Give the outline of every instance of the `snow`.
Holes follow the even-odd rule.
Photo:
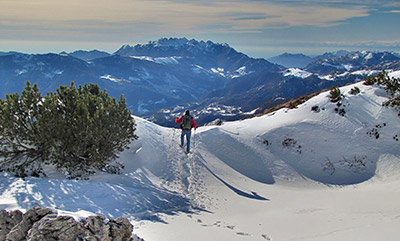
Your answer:
[[[236,70],[235,70],[231,76],[232,79],[238,78],[246,75],[254,73],[254,71],[247,71],[247,70],[246,66],[243,66],[241,67]]]
[[[367,57],[366,55],[365,58],[367,60],[372,59],[374,57],[373,53],[369,52],[371,53],[368,53]]]
[[[357,70],[355,71],[351,71],[353,72],[346,71],[340,74],[326,75],[319,75],[317,76],[321,79],[324,79],[330,81],[335,81],[337,77],[338,78],[347,77],[345,76],[351,75],[368,76],[366,77],[372,76],[376,76],[379,72],[380,74],[381,70]],[[342,68],[349,70],[353,68],[352,67],[351,65],[344,65],[344,67]],[[393,71],[394,74],[393,76],[395,77],[398,71]],[[388,73],[391,73],[392,71],[388,69]]]
[[[241,77],[254,73],[254,71],[248,71],[246,66],[243,66],[231,72],[232,71],[226,71],[224,68],[218,67],[207,69],[199,65],[191,65],[193,66],[192,70],[193,72],[198,74],[204,72],[208,73],[213,74],[227,78],[233,79]]]
[[[400,78],[400,70],[396,70],[398,71],[392,71],[388,73],[389,77],[392,78]]]
[[[339,69],[348,70],[349,65],[342,64],[338,65],[331,64],[326,62],[323,62],[322,65],[325,66],[331,67]]]
[[[211,68],[211,72],[222,76],[222,77],[226,77],[225,76],[224,70],[225,72],[224,68],[219,68],[219,67],[217,68]]]
[[[359,54],[356,52],[355,54],[354,52],[352,59],[355,60],[356,60],[360,58]],[[363,54],[367,53],[365,52],[365,50]]]
[[[131,56],[129,57],[141,60],[144,60],[157,63],[160,64],[177,64],[180,62],[178,61],[181,57],[176,56],[166,57],[157,57],[155,58],[147,56]]]
[[[177,47],[186,45],[196,40],[193,40],[189,41],[188,39],[184,38],[161,38],[161,39],[154,41],[150,41],[149,44],[152,44],[157,47],[173,47],[177,48]]]
[[[198,65],[193,65],[193,67],[191,68],[193,72],[199,74],[203,72],[207,72],[207,70],[202,67]]]
[[[374,70],[357,70],[359,71],[355,71],[350,74],[354,75],[369,76],[375,76],[380,72],[382,71]]]
[[[154,59],[152,57],[146,56],[130,56],[130,57],[135,59],[144,60],[152,62],[154,62]]]
[[[239,114],[242,114],[241,108],[239,107],[224,105],[216,104],[214,103],[202,109],[195,114],[207,114],[218,113],[223,116],[235,116]]]
[[[321,79],[324,79],[330,81],[334,81],[335,80],[335,76],[331,75],[325,75],[323,76],[317,76]]]
[[[125,82],[129,82],[128,80],[124,79],[117,78],[111,75],[107,75],[108,74],[99,77],[102,79],[105,79],[116,83]]]
[[[119,158],[126,166],[121,175],[99,173],[91,177],[89,181],[64,179],[62,175],[52,171],[47,178],[13,178],[4,173],[0,180],[0,208],[5,209],[17,209],[26,210],[37,204],[58,210],[59,215],[67,214],[78,220],[93,214],[98,214],[113,218],[125,215],[135,226],[134,233],[146,240],[305,240],[332,241],[337,240],[390,241],[398,240],[400,220],[400,143],[392,138],[400,132],[400,121],[396,111],[381,105],[387,98],[385,91],[377,86],[368,86],[358,83],[340,88],[345,97],[343,104],[346,114],[342,117],[334,111],[336,105],[329,101],[329,92],[323,92],[294,109],[282,109],[264,116],[233,122],[227,122],[220,126],[199,127],[192,135],[192,154],[186,155],[178,145],[181,130],[162,127],[135,116],[139,139],[131,144],[130,149],[123,152]],[[354,86],[360,88],[361,93],[355,96],[349,93]],[[374,128],[379,132],[380,138],[368,135]],[[318,106],[320,110],[312,111],[313,106]],[[390,75],[399,75],[394,71]]]
[[[349,71],[354,67],[350,64],[343,64],[343,68],[347,70],[348,71]]]
[[[60,75],[63,73],[63,70],[55,70],[53,71],[45,74],[45,76],[46,78],[53,79],[55,76]]]
[[[177,59],[179,59],[179,57],[159,57],[154,59],[155,62],[161,64],[177,64],[179,63]]]
[[[17,76],[24,74],[28,72],[29,71],[25,69],[19,70],[21,69],[16,69],[15,72]]]
[[[298,68],[289,68],[283,72],[283,76],[285,77],[292,76],[302,78],[304,79],[307,78],[312,75],[312,73],[302,70]]]

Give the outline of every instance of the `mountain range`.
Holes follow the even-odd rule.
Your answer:
[[[37,83],[42,93],[53,91],[60,85],[69,85],[72,80],[77,84],[88,82],[97,83],[101,88],[105,88],[110,95],[118,98],[123,93],[129,107],[135,115],[144,117],[162,125],[171,126],[174,118],[186,109],[192,110],[200,125],[218,118],[232,120],[255,114],[294,98],[327,88],[357,82],[367,76],[376,74],[384,68],[389,71],[400,70],[400,59],[398,55],[388,52],[370,52],[372,51],[327,53],[317,57],[308,57],[304,55],[283,55],[292,60],[292,65],[288,65],[288,61],[280,63],[276,57],[274,63],[265,59],[255,59],[237,51],[228,45],[205,41],[190,40],[185,38],[163,38],[146,44],[124,45],[113,54],[97,50],[55,54],[26,54],[13,52],[0,54],[0,80],[2,84],[0,94],[2,98],[8,93],[21,92],[27,80]]]
[[[88,61],[99,58],[107,57],[111,55],[110,54],[106,52],[97,50],[86,51],[80,50],[75,51],[70,53],[63,52],[59,54],[69,55],[83,60]]]
[[[334,58],[346,55],[351,53],[349,51],[341,50],[336,52],[325,53],[321,55],[315,56],[309,56],[302,54],[298,54],[284,53],[280,55],[269,58],[267,60],[273,63],[275,63],[283,66],[289,68],[293,67],[302,68],[306,67],[309,64],[315,61],[322,59]]]

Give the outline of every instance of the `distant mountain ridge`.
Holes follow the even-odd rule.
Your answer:
[[[83,60],[88,61],[99,58],[107,57],[111,55],[110,54],[104,51],[94,50],[88,51],[78,50],[67,54],[69,55]]]
[[[328,52],[321,55],[315,56],[313,57],[302,54],[298,54],[284,53],[280,55],[269,58],[267,60],[273,63],[275,63],[286,67],[289,68],[293,67],[304,68],[309,64],[313,62],[321,59],[334,58],[346,55],[351,53],[349,51],[341,50],[340,51],[334,52]]]
[[[205,42],[206,41],[189,40],[185,38],[163,38],[156,41],[151,41],[146,44],[138,44],[134,46],[126,45],[123,46],[113,54],[117,55],[131,57],[139,57],[143,56],[155,58],[170,57],[179,58],[179,62],[193,67],[200,66],[206,69],[212,69],[224,75],[232,73],[245,66],[247,71],[257,71],[261,69],[267,69],[271,71],[278,71],[282,69],[280,65],[273,64],[263,59],[253,59],[242,53],[238,52],[227,44],[220,44],[209,41]]]
[[[284,66],[288,68],[293,67],[303,68],[315,60],[311,57],[307,56],[303,54],[295,54],[285,53],[280,55],[273,57],[267,59],[268,61]]]
[[[388,52],[356,51],[342,56],[331,58],[326,58],[320,59],[314,62],[309,64],[305,69],[314,73],[325,74],[332,74],[333,72],[337,73],[337,71],[351,71],[367,69],[372,68],[378,69],[378,68],[382,69],[391,64],[400,60],[399,58],[392,53]]]
[[[0,79],[2,86],[0,93],[1,99],[8,93],[21,92],[27,80],[37,83],[42,93],[53,91],[61,85],[69,85],[72,80],[77,84],[89,82],[96,83],[117,99],[122,93],[126,97],[128,106],[134,114],[145,117],[163,125],[173,125],[173,119],[187,108],[191,110],[201,124],[217,119],[236,119],[253,114],[300,96],[333,86],[339,86],[361,80],[365,76],[376,74],[383,68],[390,70],[400,70],[400,58],[389,52],[354,52],[326,53],[303,68],[286,68],[281,65],[272,63],[264,59],[255,59],[237,51],[229,45],[183,38],[163,38],[158,40],[133,46],[125,45],[112,54],[96,50],[57,54],[36,54],[8,53],[0,56]]]
[[[8,52],[0,52],[0,56],[10,55],[14,54],[18,54],[20,52],[10,51]]]

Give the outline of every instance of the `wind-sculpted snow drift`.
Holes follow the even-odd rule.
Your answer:
[[[138,140],[132,143],[131,148],[121,154],[119,159],[125,166],[122,175],[98,173],[88,181],[66,180],[60,174],[52,173],[46,178],[29,178],[21,179],[9,177],[5,174],[0,180],[0,208],[27,210],[35,205],[56,208],[61,212],[83,216],[98,214],[113,218],[120,216],[126,217],[136,224],[138,234],[145,239],[185,240],[182,234],[195,233],[193,240],[201,240],[201,235],[216,237],[220,240],[241,240],[246,237],[250,240],[269,240],[273,237],[296,240],[301,235],[308,237],[328,237],[322,240],[334,240],[338,237],[345,238],[350,235],[373,232],[366,226],[372,224],[380,227],[376,218],[383,212],[387,215],[385,233],[389,233],[387,240],[393,240],[400,212],[392,200],[400,197],[399,190],[391,186],[399,182],[400,160],[399,142],[394,137],[400,134],[400,119],[396,110],[381,105],[388,97],[380,86],[368,86],[359,83],[339,88],[344,95],[342,108],[346,109],[343,116],[335,112],[336,104],[330,101],[328,92],[323,92],[294,109],[282,109],[264,116],[233,122],[226,122],[220,126],[201,127],[192,133],[192,154],[186,155],[179,146],[180,130],[162,127],[136,116]],[[345,228],[353,223],[343,222],[341,214],[355,209],[347,204],[356,197],[358,205],[353,219],[363,223],[360,229]],[[330,224],[314,229],[304,225],[309,222],[324,223],[314,219],[319,218]],[[380,190],[373,203],[364,198],[370,190]],[[355,185],[362,190],[346,189],[324,189],[336,185],[353,187]],[[361,90],[360,94],[350,94],[350,90],[357,87]],[[334,236],[332,230],[341,230],[342,236]],[[381,183],[379,189],[372,186],[373,181]],[[378,132],[380,137],[371,134]],[[336,204],[331,206],[332,199]]]

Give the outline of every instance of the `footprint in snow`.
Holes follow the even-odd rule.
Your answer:
[[[262,238],[266,239],[264,240],[272,241],[272,237],[271,239],[267,234],[262,234],[262,236],[261,234]]]

